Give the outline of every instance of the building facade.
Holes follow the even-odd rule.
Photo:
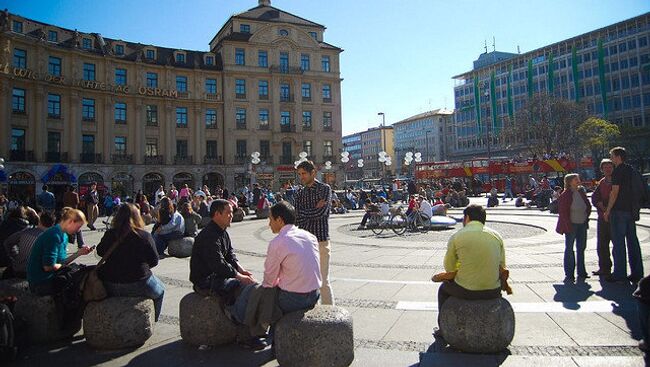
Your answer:
[[[78,183],[81,189],[94,180],[107,189],[129,195],[138,190],[151,194],[161,185],[224,186],[232,190],[256,180],[277,187],[285,181],[295,179],[293,165],[302,150],[320,167],[325,161],[334,159],[341,149],[341,106],[339,56],[341,49],[323,41],[325,27],[271,6],[269,1],[260,1],[257,7],[230,17],[212,40],[208,51],[173,49],[106,38],[96,33],[83,33],[43,23],[6,12],[0,13],[0,127],[1,135],[0,154],[7,162],[0,178],[10,195],[30,197],[45,183],[55,186]],[[259,151],[262,163],[252,166],[250,154]],[[330,183],[336,179],[332,174],[323,172]]]
[[[474,69],[454,77],[455,113],[450,136],[449,154],[452,159],[463,159],[486,155],[488,150],[488,132],[490,136],[492,156],[513,156],[525,148],[508,146],[500,140],[500,132],[505,118],[511,118],[536,93],[548,93],[583,104],[589,114],[603,118],[620,125],[625,124],[637,127],[650,127],[650,17],[650,12],[634,18],[522,54],[514,54],[495,52],[483,54],[474,64]],[[650,141],[650,136],[641,136],[641,140]]]
[[[393,124],[394,134],[395,159],[394,162],[396,171],[398,175],[407,176],[411,174],[414,166],[413,162],[409,167],[403,163],[407,152],[421,153],[423,161],[429,162],[434,161],[443,161],[447,159],[447,128],[451,123],[453,119],[453,111],[445,109],[438,109],[413,116]]]
[[[378,127],[369,129],[360,133],[361,137],[361,153],[364,165],[362,169],[363,175],[363,179],[382,179],[393,175],[395,171],[395,158],[393,132],[393,126],[380,126]],[[385,151],[391,158],[392,162],[392,166],[387,166],[383,163],[379,161],[379,152]]]
[[[342,149],[349,153],[349,162],[345,163],[341,163],[344,171],[346,184],[363,179],[363,168],[358,168],[358,160],[363,158],[362,149],[362,137],[360,132],[348,135],[342,137]]]

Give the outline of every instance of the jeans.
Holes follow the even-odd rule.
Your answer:
[[[320,297],[320,293],[318,289],[310,292],[304,293],[300,293],[285,291],[279,288],[278,297],[278,302],[280,308],[284,314],[300,310],[309,309],[314,307],[318,301]]]
[[[585,265],[584,256],[586,245],[588,223],[578,224],[572,223],[572,232],[565,234],[564,270],[566,278],[574,278],[574,271],[576,267],[576,257],[577,259],[577,273],[578,277],[586,277],[587,275]],[[574,255],[574,241],[576,245],[576,252]]]
[[[170,233],[161,235],[156,233],[153,234],[153,238],[156,245],[157,253],[158,251],[159,257],[163,255],[169,241],[182,238],[184,237],[184,234],[180,232],[172,232]]]
[[[251,291],[255,288],[255,284],[250,284],[243,287],[240,294],[236,299],[233,305],[225,306],[232,316],[238,323],[243,324],[245,319],[246,314],[246,310],[250,296]]]
[[[614,266],[612,277],[619,280],[625,279],[627,275],[626,250],[630,265],[631,273],[631,278],[637,280],[643,278],[643,267],[641,251],[636,231],[636,226],[631,212],[621,211],[612,211],[610,215],[613,260]]]
[[[604,219],[599,218],[597,228],[597,252],[599,260],[599,270],[604,273],[607,274],[611,273],[612,263],[610,252],[611,230],[611,226],[609,222],[604,221]]]
[[[109,296],[120,297],[143,297],[152,299],[154,303],[155,315],[155,321],[158,321],[161,312],[165,288],[164,284],[153,273],[150,277],[142,280],[130,283],[114,283],[106,281],[103,282]]]
[[[504,202],[506,198],[509,198],[514,199],[514,195],[512,189],[513,188],[507,188],[505,189],[504,198]]]
[[[643,339],[646,343],[650,343],[649,327],[650,307],[649,305],[637,299],[637,303],[639,320],[641,328],[641,331]]]

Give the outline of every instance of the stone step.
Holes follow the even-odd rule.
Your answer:
[[[459,353],[420,353],[420,360],[419,367],[463,367],[467,366],[478,367],[494,367],[498,366],[503,367],[515,366],[538,367],[547,367],[551,366],[558,367],[569,366],[573,367],[580,366],[619,366],[640,367],[645,366],[644,358],[640,356],[566,356],[561,355],[551,356],[525,356],[501,354],[497,355],[483,355]]]

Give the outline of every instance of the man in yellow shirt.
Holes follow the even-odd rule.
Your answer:
[[[438,294],[438,311],[450,296],[469,300],[501,298],[500,267],[505,268],[505,252],[502,238],[497,232],[484,226],[486,219],[486,211],[481,205],[470,205],[464,210],[463,227],[449,239],[447,251],[444,260],[445,272],[457,272],[454,279],[442,282]]]

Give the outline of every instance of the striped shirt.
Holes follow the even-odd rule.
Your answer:
[[[307,231],[316,236],[319,242],[329,240],[329,231],[328,220],[331,207],[331,199],[332,195],[330,186],[315,179],[313,185],[304,187],[297,192],[295,197],[296,219],[296,223],[298,227]],[[326,204],[320,208],[316,207],[320,200],[325,200]]]
[[[33,246],[36,240],[45,230],[37,227],[33,228],[29,228],[15,233],[5,240],[4,245],[6,253],[10,255],[13,271],[19,273],[26,273],[27,263]]]

